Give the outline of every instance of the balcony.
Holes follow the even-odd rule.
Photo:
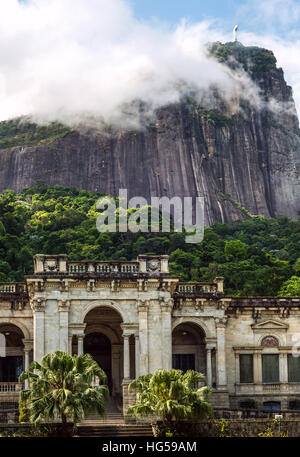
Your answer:
[[[18,393],[22,390],[23,386],[21,383],[15,382],[0,382],[0,395],[5,394],[14,393]]]

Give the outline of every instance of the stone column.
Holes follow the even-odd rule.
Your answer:
[[[33,315],[33,319],[34,341],[34,361],[40,362],[45,354],[45,301],[39,300],[34,300],[32,305]]]
[[[29,340],[23,339],[24,349],[24,370],[26,370],[29,368],[30,362],[30,352],[32,349],[33,345],[33,341],[31,340]],[[28,382],[26,379],[25,384],[25,389],[29,388],[28,387]]]
[[[112,370],[113,394],[118,393],[120,393],[120,386],[121,382],[120,375],[120,345],[114,344],[112,346]]]
[[[60,300],[58,304],[59,316],[59,347],[61,351],[65,352],[69,352],[69,339],[68,330],[69,312],[70,302],[68,301],[62,301]]]
[[[257,352],[255,353],[254,354],[254,383],[257,384],[262,384],[262,363],[261,352]]]
[[[73,335],[69,335],[68,338],[68,352],[72,357],[72,349]]]
[[[161,323],[162,329],[161,336],[162,358],[161,356],[162,362],[162,368],[168,370],[172,369],[172,327],[171,314],[173,307],[173,300],[171,299],[166,302],[164,301],[161,302]]]
[[[77,335],[78,341],[78,356],[83,354],[84,353],[84,349],[83,345],[84,335]]]
[[[288,381],[288,364],[287,353],[280,353],[279,358],[279,374],[280,378],[279,378],[281,383],[287,383]]]
[[[134,335],[135,339],[135,376],[136,380],[140,375],[139,374],[140,353],[140,348],[139,335],[137,334]]]
[[[140,353],[140,361],[139,366],[140,372],[140,376],[148,374],[149,361],[148,352],[148,313],[149,301],[139,301],[138,307],[139,321],[139,331]]]
[[[211,354],[212,348],[208,347],[207,346],[206,353],[206,379],[207,385],[211,387],[212,385],[212,361]]]
[[[216,319],[217,335],[217,386],[218,390],[227,390],[227,384],[226,363],[226,336],[225,332],[226,330],[226,326],[227,318],[221,319]]]
[[[124,380],[126,380],[130,379],[130,358],[129,339],[130,335],[125,334],[124,336],[123,334],[124,348]]]
[[[240,364],[239,353],[236,352],[235,355],[235,382],[236,384],[240,384]]]

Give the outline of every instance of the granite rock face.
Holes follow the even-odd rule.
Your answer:
[[[210,110],[187,99],[178,104],[159,109],[153,123],[140,131],[112,131],[100,133],[74,131],[52,143],[28,147],[18,147],[1,151],[0,180],[0,190],[11,189],[18,191],[33,185],[39,180],[49,183],[102,192],[117,196],[120,189],[128,189],[128,196],[144,196],[150,202],[150,196],[204,196],[206,224],[232,221],[245,217],[247,212],[272,217],[281,214],[294,218],[300,210],[300,131],[291,89],[285,82],[282,70],[273,65],[260,65],[251,73],[251,77],[260,88],[265,105],[256,109],[246,100],[239,100],[239,106],[233,113],[225,103],[221,110]]]

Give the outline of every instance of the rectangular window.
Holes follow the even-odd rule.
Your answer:
[[[179,369],[185,372],[190,369],[191,370],[195,370],[195,355],[193,354],[173,354],[173,368],[175,369]]]
[[[265,354],[263,355],[262,356],[262,377],[263,383],[279,383],[279,355],[277,354]]]
[[[253,355],[251,354],[240,354],[239,358],[240,368],[240,383],[253,383]]]
[[[300,357],[296,357],[291,354],[289,354],[288,357],[288,382],[300,382]]]

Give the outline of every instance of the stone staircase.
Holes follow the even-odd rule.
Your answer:
[[[77,429],[77,433],[79,437],[137,437],[153,437],[151,425],[125,424],[118,424],[120,425],[112,424],[105,424],[94,423],[96,424],[84,425],[79,425]]]
[[[139,437],[148,436],[152,436],[152,429],[151,425],[147,424],[125,423],[123,416],[116,401],[114,399],[110,399],[107,405],[106,417],[101,417],[96,412],[89,415],[77,426],[77,434],[81,437],[117,437],[134,436]]]

